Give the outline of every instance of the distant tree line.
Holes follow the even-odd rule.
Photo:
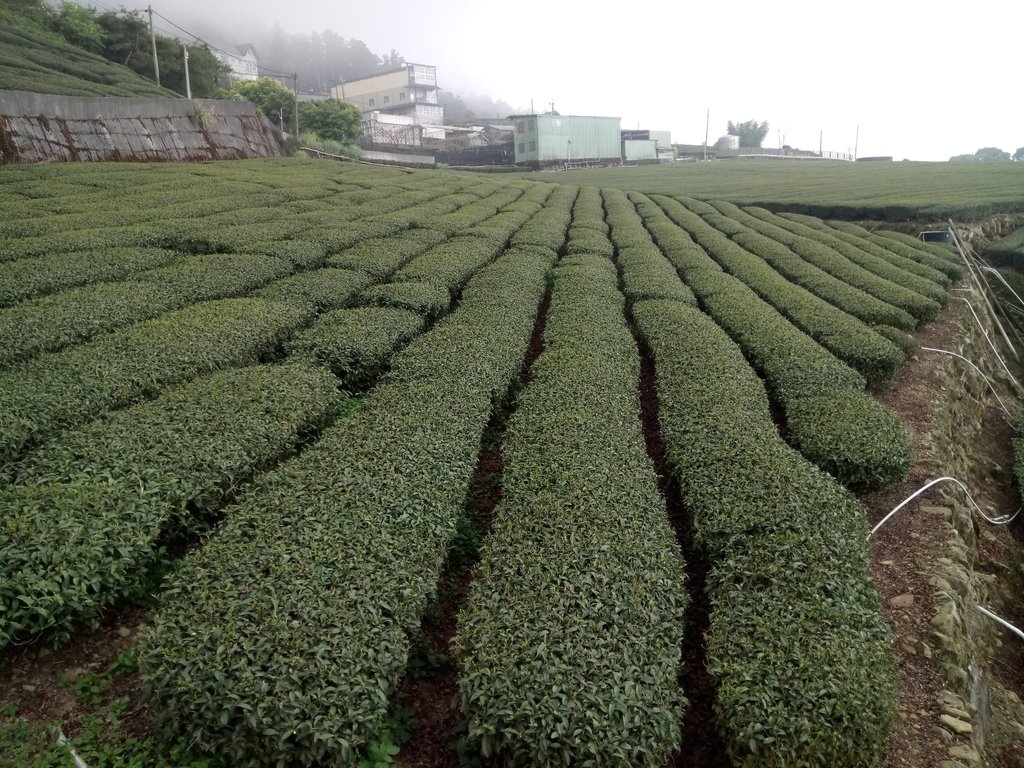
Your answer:
[[[1024,147],[1017,148],[1013,155],[996,147],[985,147],[978,149],[974,154],[962,154],[950,157],[950,162],[978,162],[1001,161],[1024,161]]]
[[[404,58],[394,49],[384,56],[374,55],[362,40],[346,39],[332,30],[307,33],[288,33],[276,22],[266,31],[250,40],[231,42],[235,44],[250,43],[255,47],[261,65],[279,72],[297,73],[300,92],[327,94],[332,87],[342,82],[371,75],[405,64]]]

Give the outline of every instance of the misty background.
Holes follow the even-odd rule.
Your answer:
[[[942,160],[992,145],[1011,152],[1024,144],[1024,110],[1016,96],[1017,38],[1024,22],[1024,4],[979,0],[966,6],[946,1],[893,3],[871,0],[846,5],[787,0],[769,4],[744,0],[698,6],[657,0],[629,5],[521,0],[511,3],[393,1],[386,3],[314,0],[154,0],[154,11],[216,46],[256,45],[261,67],[290,73],[300,68],[298,59],[305,55],[296,41],[315,35],[319,46],[349,45],[348,77],[361,75],[363,66],[385,66],[400,59],[437,66],[438,84],[445,91],[447,120],[461,118],[450,102],[456,93],[477,118],[553,108],[562,113],[619,116],[623,127],[671,130],[674,142],[701,144],[710,110],[709,143],[726,132],[726,121],[767,120],[770,129],[763,145],[857,152],[859,156],[892,155],[895,159]],[[303,77],[299,89],[328,89],[347,73],[322,71]],[[115,9],[113,0],[80,0],[101,10]],[[157,18],[158,31],[187,38],[173,26]]]

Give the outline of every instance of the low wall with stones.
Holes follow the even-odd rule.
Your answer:
[[[69,97],[14,91],[0,91],[0,164],[51,161],[200,161],[279,156],[281,152],[277,141],[251,103],[239,101],[194,99],[141,99],[102,97]]]

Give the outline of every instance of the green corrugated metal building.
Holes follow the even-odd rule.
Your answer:
[[[588,162],[603,163],[617,163],[621,162],[620,117],[582,116],[550,114],[511,115],[514,127],[515,163],[541,167],[559,164],[571,164]]]

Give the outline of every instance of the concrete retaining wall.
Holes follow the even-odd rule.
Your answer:
[[[56,161],[199,161],[280,156],[279,145],[250,102],[224,100],[150,99],[70,97],[14,91],[0,91],[0,163]]]

